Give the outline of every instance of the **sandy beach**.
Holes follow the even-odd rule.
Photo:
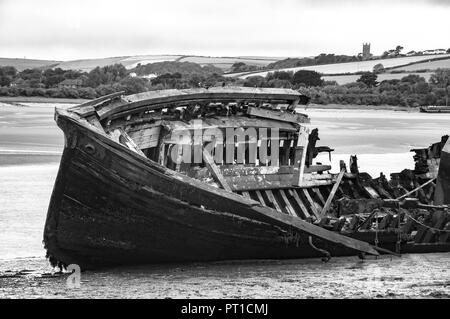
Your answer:
[[[87,272],[82,274],[82,288],[78,290],[66,289],[67,274],[60,275],[48,265],[42,245],[42,236],[47,208],[63,147],[63,135],[54,122],[53,117],[54,107],[67,107],[71,104],[22,102],[18,105],[0,104],[0,297],[73,297],[87,298],[110,297],[157,298],[204,297],[220,298],[224,297],[311,298],[334,297],[351,298],[360,297],[379,298],[418,297],[435,298],[450,297],[449,254],[405,255],[400,259],[385,257],[360,261],[356,258],[333,258],[327,265],[316,259],[281,261],[251,261],[130,268],[98,272]],[[320,138],[318,145],[327,145],[335,149],[331,164],[336,165],[341,158],[348,162],[350,154],[358,154],[360,169],[376,176],[381,170],[387,174],[413,167],[411,148],[428,146],[450,131],[450,115],[400,112],[390,110],[298,109],[311,117],[311,127],[318,127]],[[327,164],[328,154],[320,156],[317,160]]]

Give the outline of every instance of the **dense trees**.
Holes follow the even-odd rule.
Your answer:
[[[126,70],[121,64],[95,68],[88,73],[72,70],[63,70],[58,68],[50,70],[29,69],[18,73],[16,69],[9,67],[0,67],[0,96],[33,96],[83,98],[89,99],[119,91],[124,91],[128,94],[160,89],[208,87],[232,84],[237,86],[258,87],[289,88],[295,89],[311,97],[313,103],[324,104],[332,103],[341,104],[378,105],[382,104],[408,106],[433,105],[444,105],[449,102],[450,78],[450,69],[439,69],[431,77],[429,81],[418,75],[412,74],[396,80],[385,80],[378,84],[376,72],[365,72],[357,82],[340,85],[333,81],[324,82],[320,73],[307,70],[301,70],[297,72],[276,71],[268,73],[267,77],[257,76],[250,76],[244,80],[221,76],[215,68],[176,62],[143,68],[139,66],[140,72],[170,70],[172,71],[164,73],[150,73],[156,75],[151,79],[144,76],[136,76],[136,70]],[[82,83],[81,87],[71,87],[57,86],[66,79],[79,79]],[[177,70],[176,65],[182,67]]]
[[[233,64],[230,70],[231,74],[232,73],[249,72],[254,71],[258,69],[258,67],[254,65],[248,65],[242,62],[237,62]]]
[[[135,73],[140,76],[151,75],[158,75],[180,73],[182,76],[196,74],[206,76],[214,74],[223,74],[222,70],[216,67],[209,65],[201,66],[200,64],[189,62],[166,61],[164,62],[159,62],[143,65],[139,65],[135,68],[129,71]]]
[[[282,60],[270,64],[265,68],[270,69],[276,69],[296,67],[326,64],[341,63],[359,61],[359,58],[355,56],[340,55],[330,54],[324,54],[324,53],[312,58],[289,58]]]
[[[17,71],[14,67],[6,66],[4,67],[0,67],[0,87],[3,86],[10,86],[10,85],[17,73]]]
[[[444,90],[442,91],[445,92],[445,98],[446,102],[445,105],[448,105],[449,94],[450,78],[450,69],[439,69],[431,76],[430,80],[430,84],[431,83]]]
[[[377,80],[377,76],[375,73],[371,72],[366,72],[361,75],[361,76],[357,81],[357,82],[361,82],[368,86],[369,87],[373,87],[377,85],[378,84]]]
[[[293,76],[293,77],[292,81],[294,85],[311,86],[319,86],[323,84],[323,80],[321,78],[321,74],[314,71],[306,70],[301,70],[296,72]]]

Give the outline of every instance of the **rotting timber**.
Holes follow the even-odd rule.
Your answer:
[[[342,162],[339,175],[329,173],[331,167],[312,163],[319,152],[332,152],[329,147],[317,146],[318,130],[308,130],[309,117],[295,111],[297,106],[308,103],[308,98],[293,90],[223,87],[219,88],[155,91],[126,96],[121,92],[103,97],[66,110],[56,109],[54,118],[65,135],[65,146],[48,211],[44,234],[44,243],[50,263],[61,267],[74,263],[79,264],[83,269],[128,264],[245,259],[270,259],[322,257],[387,253],[449,251],[450,218],[448,212],[448,195],[440,195],[440,206],[432,206],[438,172],[403,172],[388,182],[383,175],[376,179],[357,171],[356,157],[352,157],[349,172]],[[266,142],[280,157],[270,163],[258,157],[260,153],[251,151],[250,140],[245,138],[217,143],[213,152],[205,144],[195,145],[191,135],[181,143],[173,139],[174,131],[195,132],[197,120],[202,120],[202,132],[212,129],[278,129],[277,143],[265,134],[257,134],[256,149]],[[196,165],[173,159],[173,153],[182,156],[186,147],[198,150],[202,161]],[[448,190],[448,162],[444,168],[441,162],[437,189]],[[409,194],[424,182],[429,184]],[[235,155],[240,147],[242,156]]]

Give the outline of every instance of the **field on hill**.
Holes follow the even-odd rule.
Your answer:
[[[274,57],[217,57],[195,56],[171,55],[137,55],[135,56],[129,56],[113,57],[94,59],[85,59],[66,61],[29,60],[25,59],[18,59],[0,58],[0,66],[13,66],[19,71],[30,68],[58,67],[64,70],[73,69],[88,72],[97,67],[102,67],[118,63],[122,64],[128,69],[133,69],[139,64],[143,65],[153,63],[169,61],[192,62],[203,65],[210,64],[223,70],[228,71],[234,63],[239,62],[259,67],[264,67],[271,63],[285,58],[281,57],[278,58]]]
[[[118,63],[128,57],[109,57],[111,58],[93,59],[87,59],[68,61],[63,62],[59,63],[56,67],[58,67],[64,70],[68,70],[70,69],[75,70],[79,70],[88,72],[97,67],[101,67]]]
[[[189,56],[185,56],[178,61],[183,62],[192,62],[204,65],[205,64],[211,64],[225,71],[229,70],[234,63],[238,62],[242,62],[248,65],[253,65],[258,67],[262,67],[266,66],[271,63],[278,61],[283,58],[257,57],[211,57]]]
[[[420,56],[405,57],[385,59],[364,61],[343,63],[320,65],[306,66],[302,67],[279,69],[276,71],[287,71],[296,72],[300,70],[312,70],[324,74],[354,73],[361,72],[372,71],[375,65],[381,63],[386,68],[391,68],[407,64],[431,59],[439,57],[450,57],[450,54],[446,54],[437,56],[436,55]],[[230,74],[226,76],[239,77],[244,79],[250,76],[261,76],[265,77],[268,73],[275,71],[275,70],[268,71],[242,74]]]
[[[183,56],[179,55],[142,55],[138,56],[132,56],[121,60],[120,63],[126,67],[128,69],[133,69],[139,64],[143,65],[153,63],[171,61],[175,61],[181,58]]]
[[[7,58],[0,58],[0,66],[11,66],[15,67],[18,71],[22,71],[26,69],[35,68],[45,67],[57,64],[59,63],[59,61],[45,60],[22,59]]]
[[[395,70],[409,71],[426,70],[424,69],[431,70],[435,70],[439,68],[450,68],[450,58],[448,59],[441,60],[422,62],[424,63],[418,63],[411,65],[395,68]]]
[[[391,74],[391,73],[378,74],[378,76],[377,81],[380,82],[385,80],[400,79],[406,76],[411,74],[415,74],[419,76],[424,77],[426,81],[428,81],[432,73],[433,72],[427,72],[425,73],[395,73]],[[360,78],[361,75],[353,74],[348,75],[326,76],[321,77],[326,81],[336,81],[339,85],[348,84],[346,83],[356,82],[356,80]]]

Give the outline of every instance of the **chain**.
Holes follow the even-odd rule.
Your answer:
[[[428,226],[426,225],[414,218],[408,213],[406,213],[407,217],[411,219],[417,223],[429,229],[434,230],[439,232],[450,233],[450,230],[442,230],[434,227]]]
[[[378,221],[378,213],[376,213],[375,216],[375,221],[376,223],[375,228],[376,226],[375,231],[375,246],[378,247],[379,240],[378,237],[378,230],[379,226]]]

